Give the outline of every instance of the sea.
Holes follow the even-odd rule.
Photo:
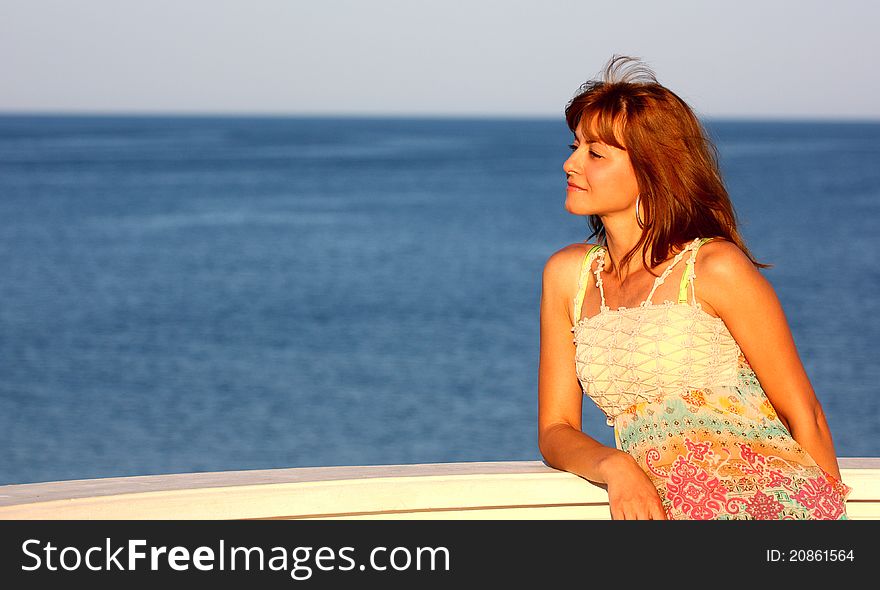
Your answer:
[[[541,277],[544,263],[556,250],[589,237],[586,218],[566,212],[564,163],[572,137],[562,118],[407,118],[6,114],[0,125],[0,484],[172,473],[320,466],[540,460],[536,429]],[[838,457],[880,456],[880,230],[880,122],[832,121],[706,120],[744,236],[780,299],[804,368],[827,416]],[[613,447],[613,432],[589,398],[584,398],[584,432]]]

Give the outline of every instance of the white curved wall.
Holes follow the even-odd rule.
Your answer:
[[[570,473],[555,470],[538,461],[517,462],[497,462],[302,468],[110,478],[0,486],[0,519],[429,519],[610,519],[605,489]],[[842,478],[854,490],[846,506],[851,519],[880,519],[880,459],[840,459]]]

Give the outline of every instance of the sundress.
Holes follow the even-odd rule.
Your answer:
[[[706,313],[694,295],[695,261],[699,246],[713,238],[696,238],[685,246],[657,278],[646,300],[637,307],[613,310],[606,306],[601,274],[605,261],[605,247],[594,245],[584,257],[574,306],[576,323],[573,327],[577,376],[584,391],[606,415],[608,426],[613,426],[616,448],[632,455],[657,488],[668,519],[848,520],[845,502],[853,489],[821,468],[793,438],[776,413],[750,365],[722,319]],[[689,250],[677,302],[651,303],[654,292]],[[581,318],[581,308],[593,260],[598,261],[593,272],[601,297],[600,312],[594,316]],[[690,304],[686,296],[689,281],[692,295]]]

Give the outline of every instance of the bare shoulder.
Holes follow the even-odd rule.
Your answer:
[[[562,290],[566,290],[565,286],[576,285],[585,256],[595,244],[585,243],[574,243],[563,247],[551,254],[544,266],[544,278],[545,284],[551,282],[561,287]]]
[[[747,255],[733,242],[720,238],[716,238],[700,246],[698,253],[698,259],[697,264],[701,278],[705,277],[723,281],[727,281],[738,278],[742,278],[746,275],[759,274],[757,269]]]
[[[543,284],[542,289],[543,297],[556,309],[563,310],[569,321],[572,311],[570,303],[576,294],[582,265],[585,257],[594,244],[582,243],[574,243],[561,248],[553,253],[546,261],[543,272]]]
[[[694,272],[697,278],[697,297],[707,302],[709,307],[719,315],[736,303],[739,298],[760,283],[769,284],[746,254],[734,243],[721,238],[716,238],[702,245],[699,249]]]

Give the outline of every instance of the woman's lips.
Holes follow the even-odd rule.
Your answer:
[[[569,183],[568,186],[568,190],[575,191],[584,191],[587,190],[583,188],[573,184]]]

